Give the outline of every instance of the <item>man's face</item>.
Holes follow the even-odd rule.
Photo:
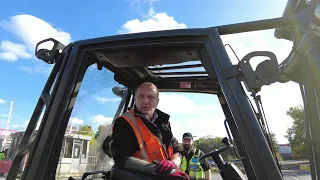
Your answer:
[[[184,138],[183,141],[183,148],[187,151],[191,148],[193,147],[193,140],[192,140],[188,138]]]
[[[157,106],[159,101],[157,88],[154,86],[141,86],[137,91],[135,97],[135,105],[139,112],[150,117],[152,117]]]

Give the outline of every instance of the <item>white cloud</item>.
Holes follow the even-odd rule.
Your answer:
[[[14,43],[9,41],[2,41],[0,45],[0,60],[10,61],[11,62],[15,61],[20,58],[24,58],[27,59],[32,57],[32,55],[28,52],[27,51],[26,47],[23,45],[18,43]]]
[[[0,51],[0,59],[13,62],[21,58],[27,59],[34,56],[35,47],[38,42],[48,38],[53,38],[59,41],[65,45],[69,44],[71,40],[71,35],[67,32],[61,30],[60,28],[54,27],[49,23],[37,17],[31,15],[25,14],[22,14],[10,17],[9,20],[5,20],[0,23],[0,27],[10,32],[16,37],[18,38],[21,43],[17,43],[4,40],[1,42]],[[52,67],[48,67],[44,66],[42,61],[37,61],[37,64],[33,67],[21,67],[20,69],[27,72],[35,74],[39,73],[43,73],[47,74],[51,71]],[[48,42],[43,44],[38,48],[47,48],[51,49],[53,45],[53,42]]]
[[[0,113],[0,117],[5,118],[9,117],[8,116],[8,114],[2,113],[1,115]]]
[[[40,65],[40,63],[32,67],[27,67],[23,66],[18,68],[21,70],[27,72],[31,74],[44,74],[49,75],[51,72],[54,66],[50,64],[45,64],[41,63]]]
[[[0,99],[0,104],[3,104],[7,102],[3,99]]]
[[[16,130],[22,130],[22,131],[26,130],[27,126],[28,126],[29,120],[24,120],[26,121],[22,121],[24,122],[19,124],[14,124],[10,125],[10,128]]]
[[[29,120],[26,120],[22,122],[24,123],[11,124],[10,127],[12,129],[21,131],[25,131],[29,123],[31,118],[31,116]],[[44,113],[43,112],[40,114],[39,121],[38,120],[37,124],[35,128],[35,130],[38,130],[40,126]]]
[[[181,93],[175,93],[171,94],[165,93],[160,93],[160,99],[158,108],[162,111],[170,115],[170,121],[172,128],[173,133],[176,138],[181,141],[183,133],[187,132],[191,132],[195,136],[200,137],[209,135],[218,136],[225,136],[227,135],[223,124],[225,119],[224,115],[221,108],[215,95],[207,96],[209,95],[198,94],[199,98],[194,100]],[[207,101],[205,102],[203,101],[204,97]]]
[[[95,96],[96,100],[102,103],[111,102],[118,102],[122,99],[120,98],[113,97],[113,98],[102,97],[96,96],[96,98]]]
[[[0,125],[1,127],[5,127],[6,126],[8,114],[3,113],[1,114],[0,115]]]
[[[150,5],[151,5],[155,2],[160,0],[127,0],[125,1],[130,2],[131,5],[137,4],[146,3]]]
[[[10,125],[10,129],[18,130],[21,131],[25,131],[30,121],[31,120],[27,120],[23,121],[23,123],[19,123],[13,124]],[[82,125],[84,122],[85,121],[81,119],[76,117],[71,117],[70,119],[73,126],[76,125]],[[38,130],[42,121],[42,120],[44,113],[42,112],[39,118],[39,122],[38,120],[35,130]]]
[[[10,129],[18,130],[21,131],[25,131],[28,125],[30,120],[24,120],[26,121],[22,121],[24,122],[19,124],[14,124],[10,125]],[[41,123],[41,119],[39,122],[38,120],[35,130],[38,130]]]
[[[218,107],[214,105],[209,103],[200,102],[196,103],[187,97],[182,95],[176,94],[170,94],[160,93],[159,102],[158,108],[170,114],[172,113],[177,114],[192,113],[192,114],[196,113],[197,114],[201,113],[205,113],[209,111],[214,111]],[[167,103],[170,102],[172,103]],[[179,108],[182,107],[184,108]]]
[[[183,29],[187,27],[184,23],[179,23],[172,17],[174,16],[169,16],[164,12],[160,13],[156,13],[153,9],[154,8],[150,8],[148,13],[144,18],[145,20],[140,21],[139,19],[135,19],[127,21],[121,28],[120,33],[133,33],[151,31],[163,30],[178,29]]]
[[[71,120],[71,124],[74,125],[82,125],[84,122],[85,121],[76,117],[71,117],[70,120]]]
[[[106,117],[100,114],[99,115],[91,116],[90,119],[93,123],[100,125],[107,125],[112,123],[113,119],[112,117]]]
[[[7,30],[11,32],[21,40],[28,49],[30,52],[34,52],[36,44],[40,41],[45,39],[48,38],[54,38],[62,43],[66,45],[67,44],[71,41],[71,36],[69,33],[65,32],[53,27],[52,26],[51,24],[37,17],[31,15],[25,14],[21,14],[19,15],[13,16],[7,21],[2,21],[1,26],[2,27]]]

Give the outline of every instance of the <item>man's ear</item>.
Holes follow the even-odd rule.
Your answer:
[[[136,101],[137,96],[135,95],[133,95],[134,104]]]

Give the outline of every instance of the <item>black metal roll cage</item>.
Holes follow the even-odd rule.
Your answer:
[[[15,179],[24,156],[29,152],[29,157],[22,175],[20,179],[55,179],[55,175],[65,131],[85,73],[88,67],[96,62],[98,69],[104,67],[115,73],[115,80],[130,89],[134,88],[143,81],[151,81],[157,84],[162,91],[198,92],[216,94],[218,96],[229,126],[249,179],[264,179],[273,180],[282,179],[281,173],[273,156],[264,133],[261,128],[257,117],[242,86],[241,81],[245,83],[247,90],[254,93],[258,92],[263,85],[268,85],[277,81],[287,82],[291,80],[300,84],[303,97],[306,117],[306,132],[308,139],[308,148],[312,179],[320,176],[320,131],[316,130],[320,127],[319,115],[320,71],[318,32],[319,22],[314,15],[316,6],[302,6],[303,2],[289,0],[283,17],[279,18],[214,27],[197,29],[185,29],[150,32],[121,35],[78,41],[65,46],[50,38],[56,45],[50,50],[36,50],[37,57],[49,63],[56,63],[43,90],[19,147],[18,151],[15,157],[7,179]],[[268,29],[276,28],[276,37],[283,38],[294,42],[293,50],[285,61],[277,69],[272,68],[277,61],[271,52],[255,52],[242,59],[238,65],[232,65],[220,37],[222,35]],[[151,73],[155,69],[146,68],[145,61],[138,61],[130,67],[124,63],[126,59],[140,55],[134,54],[121,60],[118,52],[135,48],[141,49],[148,48],[157,52],[169,53],[168,47],[172,48],[179,47],[176,51],[189,53],[196,56],[190,58],[188,62],[198,58],[205,69],[202,77],[179,77],[169,82],[173,84],[165,84],[166,78],[158,77],[164,74]],[[257,80],[256,78],[264,75],[252,71],[246,62],[256,55],[263,55],[269,57],[272,61],[268,64],[269,68],[260,67],[264,70],[269,69],[275,75]],[[34,140],[30,142],[30,137],[37,124],[41,113],[45,107],[45,111],[38,132]],[[200,86],[182,89],[176,84],[185,81],[193,83],[200,83]],[[178,63],[173,60],[168,63]],[[113,59],[107,55],[114,55]],[[289,7],[294,10],[288,11]]]

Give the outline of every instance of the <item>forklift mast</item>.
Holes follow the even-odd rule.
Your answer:
[[[320,130],[319,112],[320,74],[320,56],[319,52],[320,10],[319,2],[309,1],[289,0],[282,18],[278,18],[206,28],[170,30],[118,35],[77,41],[65,46],[52,38],[41,41],[37,44],[35,53],[38,58],[50,64],[55,64],[53,69],[39,99],[15,157],[7,179],[15,179],[24,156],[28,153],[28,159],[24,170],[20,179],[34,180],[39,179],[55,179],[56,171],[65,131],[87,68],[92,64],[96,64],[98,69],[106,68],[114,73],[114,78],[117,82],[126,87],[127,91],[121,93],[126,96],[118,109],[116,116],[127,108],[133,91],[141,82],[150,81],[157,85],[161,92],[192,92],[213,94],[217,95],[226,118],[225,123],[229,128],[238,151],[237,155],[242,160],[248,179],[271,180],[279,180],[283,178],[268,137],[260,123],[261,119],[256,114],[245,91],[256,95],[263,86],[278,82],[293,81],[300,84],[306,114],[305,121],[305,128],[308,139],[308,150],[313,180],[319,179],[320,173]],[[275,29],[275,37],[285,39],[293,42],[292,51],[280,65],[274,53],[266,51],[256,51],[248,54],[236,65],[232,64],[220,36],[230,34],[270,29]],[[173,66],[170,70],[187,69],[191,67],[203,67],[205,71],[195,72],[158,72],[169,67],[149,67],[169,64],[186,63],[194,61],[199,62],[195,65]],[[251,59],[257,56],[263,56],[268,59],[260,63],[254,71],[250,64]],[[39,45],[50,40],[55,43],[52,49],[38,49]],[[44,108],[44,114],[38,131],[34,139],[30,139]],[[169,75],[178,75],[175,77],[166,77]],[[243,81],[245,88],[241,85]]]

